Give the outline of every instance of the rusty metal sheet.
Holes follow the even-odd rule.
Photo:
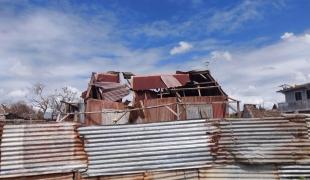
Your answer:
[[[308,130],[308,135],[310,139],[310,118],[306,118]]]
[[[97,87],[100,87],[102,90],[102,95],[104,100],[106,100],[110,101],[115,102],[121,99],[129,94],[129,89],[124,85],[119,83],[109,82],[98,82],[93,84]]]
[[[73,180],[73,173],[68,173],[64,174],[53,174],[43,175],[33,176],[21,177],[7,178],[3,178],[3,180],[5,179],[6,180]],[[0,180],[2,180],[2,178],[0,178]]]
[[[186,169],[184,170],[166,171],[154,172],[150,172],[145,174],[144,180],[199,180],[199,173],[198,169]]]
[[[118,74],[101,73],[96,73],[95,76],[95,81],[98,82],[113,82],[118,83],[119,81],[119,79]]]
[[[105,176],[89,177],[82,177],[82,180],[144,180],[144,174],[142,173],[138,173],[140,174],[133,174],[119,175],[109,176]]]
[[[226,165],[222,164],[224,165],[217,165],[213,167],[209,168],[203,168],[199,169],[199,176],[200,180],[215,180],[213,179],[222,180],[237,180],[241,179],[254,180],[279,180],[278,175],[276,167],[273,165],[251,165],[253,166],[247,165],[236,164],[234,165]]]
[[[182,86],[182,84],[172,75],[161,75],[161,78],[164,83],[165,84],[167,88],[176,87]]]
[[[0,174],[0,178],[17,177],[30,176],[57,173],[65,173],[85,169],[87,166],[87,158],[83,148],[83,145],[76,130],[76,124],[72,123],[47,123],[45,124],[34,124],[12,125],[4,125],[3,127],[0,151],[1,151]]]
[[[137,173],[148,171],[163,170],[186,169],[196,167],[203,167],[211,165],[213,159],[210,147],[212,139],[206,132],[211,132],[214,130],[213,126],[207,125],[205,120],[189,120],[185,121],[179,121],[129,125],[103,126],[83,127],[79,128],[79,132],[85,139],[85,147],[88,157],[88,167],[86,175],[91,177],[96,176]]]
[[[167,86],[164,82],[161,77],[161,75],[153,75],[151,76],[133,76],[132,79],[132,86],[133,90],[143,90],[154,89],[163,88],[167,88]],[[174,74],[173,77],[178,80],[181,85],[183,86],[188,82],[190,81],[189,76],[188,74]]]
[[[105,101],[105,100],[88,99],[87,102],[86,107],[86,111],[89,112],[100,112],[110,110],[123,110],[127,107],[124,104],[116,102]],[[88,125],[100,125],[105,124],[103,125],[111,124],[115,118],[116,119],[120,116],[116,113],[93,113],[91,114],[86,114],[85,117],[85,124]],[[119,123],[125,122],[127,121],[128,123],[128,118],[126,114]],[[109,119],[109,118],[113,118],[114,119]]]
[[[141,110],[141,114],[142,112],[144,117],[143,116],[142,121],[145,123],[157,122],[164,121],[172,121],[177,119],[176,115],[173,114],[170,110],[165,107],[160,107],[156,108],[153,108],[149,109]],[[177,102],[176,98],[172,97],[168,97],[170,98],[155,99],[143,100],[143,103],[144,107],[156,106],[169,104],[174,104],[168,106],[170,108],[174,111],[176,112],[177,111],[177,107],[175,104],[172,103],[176,103]]]
[[[310,144],[307,126],[304,119],[300,118],[266,118],[264,119],[236,119],[224,120],[216,122],[218,127],[220,127],[220,134],[217,142],[219,151],[226,151],[227,155],[226,159],[230,159],[236,162],[251,164],[255,164],[274,163],[278,164],[293,163],[303,163],[310,160]]]

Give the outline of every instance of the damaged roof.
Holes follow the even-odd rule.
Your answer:
[[[306,83],[304,84],[296,85],[288,87],[285,86],[282,90],[276,91],[279,92],[283,93],[286,92],[296,90],[305,89],[309,89],[310,87],[310,83]]]
[[[189,76],[188,74],[175,74],[171,75],[160,75],[140,76],[133,76],[132,79],[132,89],[135,90],[147,90],[152,89],[167,88],[183,86],[190,81]]]

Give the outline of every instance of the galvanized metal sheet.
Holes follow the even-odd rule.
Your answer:
[[[154,172],[146,173],[144,177],[144,180],[199,180],[199,174],[198,169],[186,169],[184,170],[166,171]]]
[[[144,124],[128,125],[106,126],[84,127],[79,128],[79,133],[85,137],[85,147],[88,157],[88,169],[85,175],[92,176],[97,176],[134,173],[156,170],[186,169],[192,167],[202,167],[211,165],[213,159],[210,148],[212,137],[206,133],[215,130],[215,127],[206,124],[205,120],[190,120],[186,121],[179,121]]]
[[[186,105],[186,115],[187,119],[194,119],[209,118],[213,118],[213,113],[212,104],[202,104],[200,105]]]
[[[75,170],[84,169],[87,167],[87,158],[83,149],[83,145],[76,130],[76,124],[70,123],[54,123],[52,124],[34,124],[12,125],[4,125],[2,133],[0,151],[1,151],[0,174],[0,178],[17,177],[46,174],[71,172]]]
[[[292,179],[299,179],[301,180],[306,179],[310,179],[310,164],[301,164],[297,165],[288,165],[280,166],[278,170],[279,176],[281,180]]]
[[[246,119],[224,120],[218,122],[218,126],[220,127],[220,137],[218,140],[218,145],[219,151],[223,150],[227,152],[225,159],[231,159],[236,162],[242,163],[253,164],[275,163],[277,164],[310,162],[310,144],[307,126],[304,119],[274,118],[272,119],[252,119],[248,120]]]

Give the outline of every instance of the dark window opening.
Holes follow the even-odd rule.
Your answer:
[[[301,92],[295,92],[295,97],[296,101],[302,100],[302,96]]]
[[[307,92],[307,99],[310,99],[310,90],[305,91]]]

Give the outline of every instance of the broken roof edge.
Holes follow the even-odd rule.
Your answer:
[[[310,83],[306,83],[302,84],[296,85],[290,87],[284,88],[280,90],[279,90],[275,92],[282,93],[283,93],[291,91],[303,89],[308,88],[310,88]]]

